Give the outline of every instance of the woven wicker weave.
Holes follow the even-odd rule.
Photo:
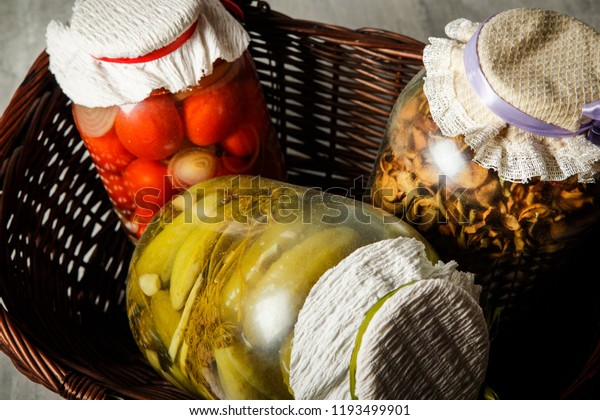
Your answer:
[[[142,358],[131,337],[124,309],[124,282],[132,246],[123,233],[90,159],[74,126],[68,102],[48,70],[48,56],[42,53],[29,72],[0,121],[0,237],[2,241],[0,260],[0,296],[6,308],[0,308],[0,348],[23,374],[65,398],[88,399],[126,398],[155,399],[189,398],[157,375]],[[362,185],[355,185],[355,179],[362,176],[365,183],[373,165],[391,108],[399,92],[421,67],[422,44],[398,34],[373,29],[355,30],[292,19],[270,10],[267,2],[241,2],[246,16],[245,24],[253,39],[251,48],[286,158],[290,182],[325,188],[355,188],[354,195],[360,195]],[[599,353],[598,349],[581,371],[581,363],[574,371],[565,396],[586,397],[596,390]],[[590,341],[594,343],[598,336],[595,330]]]

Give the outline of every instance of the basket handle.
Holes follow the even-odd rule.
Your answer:
[[[39,55],[21,84],[13,96],[8,106],[0,119],[0,161],[4,160],[9,152],[12,148],[14,140],[19,132],[23,129],[27,120],[30,115],[31,103],[41,96],[42,92],[47,89],[53,80],[51,73],[47,71],[49,61],[48,56],[45,50]]]
[[[0,350],[8,356],[17,370],[32,381],[42,385],[51,391],[56,393],[60,393],[66,372],[44,354],[28,343],[28,341],[16,325],[11,322],[9,314],[0,307]]]

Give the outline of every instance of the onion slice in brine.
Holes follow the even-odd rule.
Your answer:
[[[105,108],[95,107],[97,108],[91,108],[75,104],[73,106],[73,114],[78,129],[81,135],[94,138],[103,136],[105,134],[113,127],[116,116],[118,112],[118,107],[114,106]]]
[[[197,148],[190,148],[176,154],[169,163],[168,172],[173,178],[173,183],[176,188],[181,188],[186,189],[196,184],[214,177],[217,171],[218,165],[218,160],[216,156],[209,151]]]

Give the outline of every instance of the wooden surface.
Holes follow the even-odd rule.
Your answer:
[[[600,2],[595,0],[498,0],[491,2],[476,0],[336,0],[268,0],[272,8],[299,19],[315,20],[353,28],[374,27],[395,31],[426,42],[428,36],[443,36],[444,26],[451,20],[461,17],[479,21],[496,12],[515,7],[537,7],[556,10],[577,17],[600,31]],[[67,21],[70,15],[73,0],[0,0],[0,112],[2,112],[33,61],[45,46],[45,27],[51,19]],[[58,398],[38,385],[31,383],[16,370],[5,355],[0,354],[0,399],[53,399]]]

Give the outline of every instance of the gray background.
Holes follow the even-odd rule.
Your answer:
[[[600,2],[596,0],[502,0],[494,1],[472,0],[268,0],[272,8],[296,18],[314,20],[353,28],[368,27],[382,28],[407,35],[426,42],[428,36],[443,36],[443,29],[446,23],[456,18],[463,17],[479,22],[495,12],[516,7],[535,7],[551,9],[569,14],[600,30]],[[74,0],[0,0],[0,112],[4,111],[12,95],[34,60],[45,47],[45,27],[51,19],[68,21]],[[32,383],[18,372],[4,354],[0,354],[0,399],[53,399],[57,397],[42,387]]]

